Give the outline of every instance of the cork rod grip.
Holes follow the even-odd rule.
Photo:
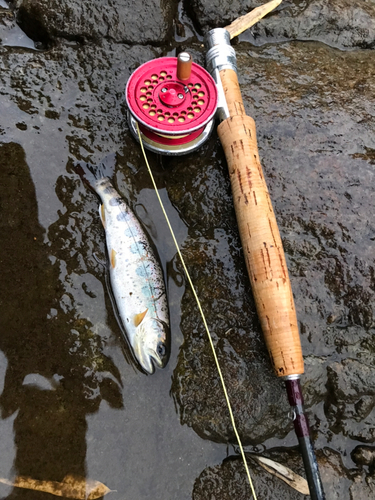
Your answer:
[[[236,73],[232,70],[223,70],[220,74],[231,117],[219,124],[218,133],[227,159],[237,220],[245,258],[259,317],[267,346],[275,372],[279,376],[295,375],[304,373],[304,365],[293,297],[283,248],[275,216],[259,159],[254,120],[245,113]]]

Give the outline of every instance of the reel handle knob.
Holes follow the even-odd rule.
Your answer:
[[[182,81],[188,80],[189,79],[191,75],[192,63],[192,57],[189,53],[185,52],[181,52],[177,57],[177,78]]]

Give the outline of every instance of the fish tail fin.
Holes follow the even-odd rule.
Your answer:
[[[77,162],[74,166],[75,171],[79,174],[81,178],[91,189],[95,191],[95,185],[98,180],[105,178],[111,178],[113,174],[116,163],[116,153],[112,153],[114,154],[107,155],[99,164],[95,165],[89,163],[83,162]]]

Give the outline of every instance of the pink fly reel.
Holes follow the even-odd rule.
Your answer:
[[[157,153],[168,155],[180,155],[193,151],[202,145],[209,136],[213,128],[218,99],[218,95],[215,82],[208,72],[198,64],[192,63],[190,55],[182,52],[178,57],[163,57],[148,62],[142,65],[131,75],[126,88],[126,98],[129,109],[129,126],[134,136],[138,141],[137,122],[139,127],[145,147]]]

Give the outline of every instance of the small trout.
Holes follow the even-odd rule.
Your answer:
[[[75,168],[83,180],[100,198],[99,214],[105,231],[107,248],[109,260],[109,271],[112,294],[122,326],[121,330],[125,331],[130,345],[136,358],[144,371],[150,374],[154,373],[154,365],[162,368],[168,363],[170,338],[169,329],[169,313],[163,274],[159,263],[155,256],[149,241],[140,223],[132,211],[112,185],[110,178],[114,168],[109,166],[109,162],[104,162],[96,166],[84,163],[77,164]]]

